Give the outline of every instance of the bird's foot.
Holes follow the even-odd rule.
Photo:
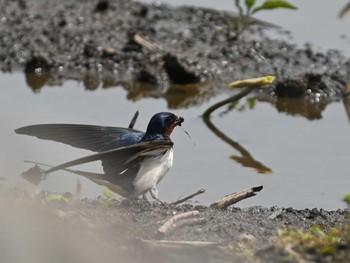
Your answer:
[[[142,195],[142,200],[149,204],[150,206],[151,204],[151,203],[148,199],[146,195],[146,193]]]
[[[155,198],[153,199],[158,202],[160,202],[158,203],[164,206],[167,206],[169,204],[165,202],[160,200],[161,199]]]
[[[158,191],[156,187],[154,187],[149,191],[152,198],[157,201],[162,205],[167,205],[167,203],[162,201],[158,198]]]

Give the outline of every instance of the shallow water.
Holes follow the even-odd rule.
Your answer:
[[[208,101],[186,108],[170,109],[176,114],[183,116],[185,120],[183,127],[191,135],[192,140],[178,127],[171,136],[175,144],[175,162],[172,170],[159,185],[160,199],[167,201],[171,201],[202,188],[206,189],[206,193],[196,198],[200,203],[207,204],[229,193],[254,186],[263,185],[264,189],[256,197],[240,202],[240,206],[258,205],[267,206],[277,205],[286,207],[305,208],[318,207],[326,209],[335,209],[346,206],[341,200],[343,194],[349,191],[348,159],[350,142],[350,127],[348,117],[342,102],[334,102],[328,105],[322,113],[322,118],[311,121],[301,116],[278,112],[272,104],[256,100],[253,109],[249,108],[246,98],[242,99],[236,109],[222,115],[217,114],[222,110],[213,113],[213,124],[240,146],[233,148],[209,130],[200,117],[204,110],[214,103],[227,97],[229,94],[222,94]],[[144,130],[150,117],[156,112],[168,110],[168,105],[173,105],[179,97],[167,97],[168,101],[161,98],[140,98],[136,101],[127,99],[128,93],[120,86],[105,89],[100,87],[93,91],[86,91],[82,82],[66,81],[60,86],[55,85],[45,86],[39,91],[34,92],[28,87],[23,73],[5,74],[1,73],[0,77],[1,81],[0,113],[2,146],[0,153],[2,176],[6,177],[6,181],[21,187],[34,188],[18,176],[32,166],[22,160],[29,160],[56,165],[91,153],[58,143],[40,140],[33,137],[14,134],[14,129],[25,125],[43,123],[79,123],[118,126],[127,126],[135,111],[139,110],[141,114],[136,124],[135,129]],[[74,192],[78,176],[60,171],[55,173],[40,185],[40,189],[64,192]],[[102,194],[102,188],[81,178],[83,196],[95,197]],[[96,162],[76,168],[91,171],[101,171],[100,163]],[[272,170],[272,173],[262,173],[252,164],[252,160]],[[243,161],[248,167],[234,160],[242,156],[246,157]]]
[[[22,160],[30,160],[55,165],[89,154],[90,152],[53,142],[39,140],[33,137],[15,135],[14,129],[27,125],[41,123],[79,123],[118,126],[127,126],[135,111],[139,110],[141,114],[135,128],[144,130],[150,117],[156,112],[169,110],[185,118],[184,128],[191,135],[192,140],[180,129],[176,129],[172,137],[175,144],[175,165],[159,186],[161,200],[171,201],[202,188],[206,188],[206,193],[194,199],[201,203],[208,204],[226,194],[253,186],[264,185],[264,190],[256,197],[240,202],[240,206],[258,205],[267,206],[292,206],[296,208],[317,207],[328,209],[335,209],[346,206],[341,200],[342,195],[349,191],[349,183],[347,166],[350,142],[349,121],[343,102],[334,102],[328,105],[320,116],[314,113],[312,107],[307,107],[297,102],[292,103],[286,102],[290,107],[287,113],[278,111],[271,103],[256,100],[253,109],[249,109],[247,100],[243,99],[235,109],[220,116],[221,109],[214,113],[212,120],[215,126],[227,136],[233,146],[218,137],[205,125],[200,116],[210,105],[227,97],[229,94],[222,94],[208,100],[199,87],[173,87],[164,98],[152,93],[145,97],[150,90],[146,87],[132,93],[119,86],[88,91],[82,82],[70,81],[47,85],[35,92],[30,89],[27,83],[39,86],[43,84],[33,82],[20,72],[11,74],[0,73],[1,87],[0,105],[1,139],[0,164],[5,181],[22,187],[34,188],[18,176],[32,166]],[[299,7],[299,11],[281,10],[261,12],[257,18],[279,25],[292,32],[291,41],[302,45],[307,42],[324,50],[337,49],[348,55],[350,41],[347,30],[350,22],[350,14],[343,19],[336,18],[338,13],[347,1],[294,1],[294,4]],[[41,189],[63,192],[75,192],[77,176],[64,172],[56,172],[40,185]],[[233,0],[211,1],[180,1],[167,0],[173,5],[190,4],[234,11]],[[102,188],[81,178],[83,196],[95,197],[102,194]],[[101,166],[97,162],[77,168],[82,170],[101,171]],[[301,110],[309,119],[293,113]],[[316,13],[314,5],[318,4]],[[279,107],[285,103],[278,103]],[[192,100],[195,95],[198,99]]]

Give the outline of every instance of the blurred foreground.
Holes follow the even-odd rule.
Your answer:
[[[31,193],[12,187],[0,186],[0,262],[14,263],[69,262],[161,262],[232,262],[276,262],[283,257],[288,257],[285,251],[276,249],[274,244],[278,229],[287,227],[307,229],[312,225],[318,225],[327,230],[336,225],[346,222],[346,210],[329,211],[314,209],[297,210],[290,208],[285,209],[276,207],[268,208],[256,207],[221,210],[208,207],[191,205],[167,206],[136,201],[131,203],[105,198],[93,200],[80,198],[71,194],[62,195],[39,191]],[[159,240],[156,234],[160,226],[175,215],[194,210],[198,211],[204,220],[203,224],[178,226],[175,231],[164,236]],[[296,262],[293,257],[287,262]]]

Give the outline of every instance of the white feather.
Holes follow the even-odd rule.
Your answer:
[[[134,181],[135,190],[131,196],[136,197],[149,191],[153,188],[156,188],[156,186],[163,178],[173,165],[173,151],[172,147],[162,155],[154,157],[149,157],[144,160],[142,165]]]

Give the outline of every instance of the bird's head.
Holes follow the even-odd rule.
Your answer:
[[[169,112],[162,112],[155,114],[151,119],[147,128],[146,134],[151,135],[155,135],[170,136],[173,130],[176,126],[180,126],[184,122],[184,118]]]

